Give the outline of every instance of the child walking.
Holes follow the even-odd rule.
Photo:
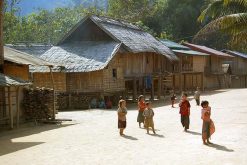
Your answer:
[[[144,118],[143,113],[146,107],[145,100],[144,101],[144,96],[142,95],[141,94],[138,98],[138,111],[137,122],[139,122],[139,126],[141,129],[141,123],[144,123]]]
[[[119,134],[121,135],[119,136],[123,136],[124,134],[123,132],[126,127],[126,116],[127,114],[126,101],[122,99],[119,101],[119,107],[117,111],[118,115],[118,127],[120,130]]]
[[[187,94],[185,93],[183,93],[182,96],[179,106],[180,107],[181,123],[184,128],[184,131],[188,132],[186,131],[189,129],[190,119],[190,104],[188,100],[187,99]]]
[[[195,92],[194,97],[196,101],[197,106],[200,106],[200,96],[201,94],[200,89],[198,86],[197,89]]]
[[[211,119],[211,107],[209,106],[209,102],[207,101],[202,101],[201,105],[203,109],[202,108],[201,119],[203,120],[202,129],[202,136],[203,144],[206,145],[211,144],[211,141],[210,143],[209,139],[214,132],[215,132],[215,128],[212,120]]]
[[[144,122],[145,127],[147,130],[147,134],[149,134],[149,127],[151,127],[154,134],[156,134],[154,127],[154,124],[153,119],[154,113],[150,102],[147,102],[146,104],[146,108],[143,113],[144,119],[145,117]]]
[[[172,91],[171,100],[172,108],[176,108],[174,107],[176,96],[174,91]]]

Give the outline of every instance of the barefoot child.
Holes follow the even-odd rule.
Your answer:
[[[119,107],[117,111],[118,115],[118,127],[120,130],[120,136],[123,136],[124,135],[123,132],[126,127],[126,113],[127,115],[126,101],[122,99],[119,101]]]
[[[174,108],[174,107],[176,96],[174,91],[172,91],[171,100],[172,108]]]
[[[201,94],[200,89],[198,86],[197,89],[195,92],[194,97],[196,101],[197,106],[200,106],[200,96]]]
[[[214,133],[215,128],[214,127],[213,122],[210,117],[211,117],[211,107],[209,106],[209,102],[207,101],[202,101],[201,105],[203,109],[202,108],[201,119],[203,120],[202,131],[202,136],[203,144],[208,145],[206,144],[211,144],[211,142],[209,140],[210,136]]]
[[[153,119],[154,113],[152,109],[151,104],[152,103],[148,102],[146,104],[146,108],[143,113],[144,118],[145,117],[144,121],[145,127],[147,130],[147,134],[149,134],[149,127],[151,127],[153,131],[154,134],[156,134],[154,128],[154,124]]]
[[[190,119],[190,104],[188,100],[187,99],[187,94],[185,93],[183,93],[182,96],[179,106],[180,107],[181,123],[184,128],[184,132],[185,130],[187,133],[187,129],[189,129]]]
[[[137,122],[139,122],[139,126],[141,129],[141,123],[144,123],[144,120],[143,113],[146,107],[144,97],[145,96],[141,95],[138,97],[138,113]]]

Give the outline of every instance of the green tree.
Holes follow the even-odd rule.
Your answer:
[[[206,37],[211,33],[218,31],[222,32],[231,36],[231,40],[229,43],[233,48],[237,48],[241,50],[241,49],[247,51],[246,45],[247,43],[247,1],[245,0],[215,0],[211,2],[201,14],[198,19],[200,22],[204,23],[208,21],[208,20],[212,20],[198,32],[196,38],[195,36],[195,40],[199,38]]]

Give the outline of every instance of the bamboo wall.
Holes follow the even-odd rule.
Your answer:
[[[9,63],[6,62],[4,65],[4,74],[15,77],[19,78],[23,80],[29,80],[29,66],[27,65],[20,65]]]
[[[51,75],[50,73],[34,73],[32,74],[33,84],[36,88],[37,87],[53,88],[52,82]],[[55,91],[66,91],[66,73],[60,72],[54,72],[53,75],[54,79]]]
[[[67,91],[70,92],[92,92],[103,91],[103,71],[101,70],[99,71],[90,72],[72,73],[67,73]]]
[[[247,59],[239,57],[235,57],[231,60],[233,61],[232,66],[232,73],[238,75],[245,74],[246,76],[247,72]]]
[[[126,77],[131,76],[142,76],[148,74],[165,72],[166,71],[171,71],[172,67],[172,65],[170,61],[166,59],[166,57],[162,55],[158,55],[153,53],[135,53],[137,54],[131,53],[127,53],[125,54],[121,54],[122,58],[122,61],[124,70],[124,74]]]
[[[196,72],[204,72],[204,71],[206,64],[206,59],[209,57],[203,56],[193,56],[193,71]]]

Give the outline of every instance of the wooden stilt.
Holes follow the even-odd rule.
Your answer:
[[[133,101],[135,101],[137,97],[137,90],[136,77],[134,77],[133,82]]]
[[[19,96],[19,87],[17,87],[16,92],[16,125],[18,129],[19,127],[19,123],[20,113],[20,109]]]
[[[143,82],[143,95],[145,99],[146,92],[146,88],[145,77],[142,78]]]
[[[55,87],[53,74],[52,70],[52,66],[49,66],[51,78],[53,90],[53,114],[52,119],[55,120],[56,109],[55,100]]]
[[[11,92],[11,87],[8,87],[8,100],[9,108],[8,106],[9,110],[10,122],[10,128],[13,129],[14,128],[13,125],[13,114],[12,107]]]
[[[154,100],[154,80],[152,76],[151,80],[152,84],[151,85],[151,100]]]
[[[158,91],[157,98],[160,99],[161,97],[162,81],[162,76],[159,76],[158,83]]]

